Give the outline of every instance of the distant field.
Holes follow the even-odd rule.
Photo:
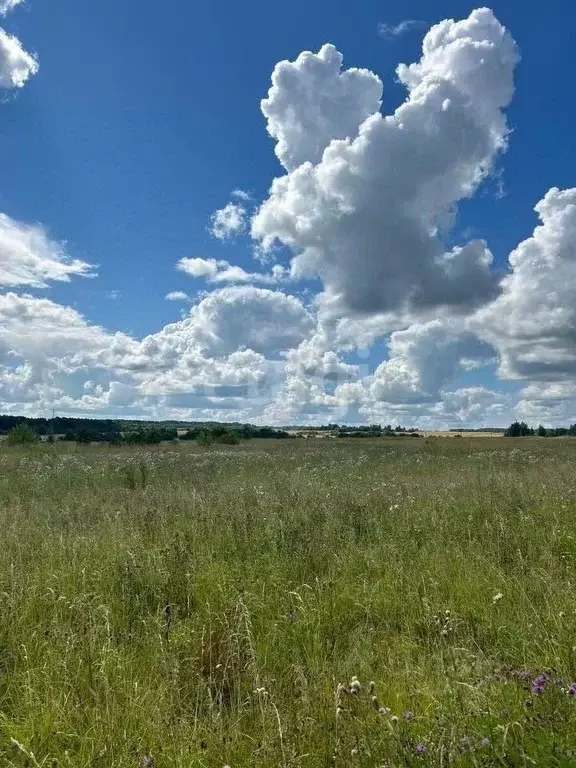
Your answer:
[[[424,430],[420,433],[427,437],[452,437],[459,436],[457,437],[476,438],[480,437],[483,438],[500,438],[504,436],[504,431],[496,433],[492,432],[457,432],[426,430]]]
[[[148,448],[60,445],[0,449],[0,766],[99,768],[284,768],[446,766],[576,766],[576,478],[576,441],[547,439],[400,439],[254,440],[234,446],[171,444]]]
[[[462,437],[503,437],[504,431],[496,433],[490,432],[456,432],[432,430],[419,430],[419,434],[428,437],[453,437],[457,436]],[[331,436],[329,431],[323,430],[316,430],[312,429],[286,429],[288,433],[293,435],[302,434],[307,436],[319,438]]]

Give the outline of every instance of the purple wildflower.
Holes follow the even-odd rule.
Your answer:
[[[532,687],[532,691],[534,695],[540,695],[544,693],[549,683],[549,677],[544,673],[537,676],[534,680]]]
[[[480,745],[483,747],[488,747],[490,744],[490,739],[487,737],[483,737],[480,741]]]
[[[423,743],[419,743],[416,747],[416,752],[419,754],[424,754],[427,750],[427,745]]]
[[[576,696],[576,681],[574,684],[573,682],[568,690],[568,694],[572,696]]]
[[[412,711],[408,710],[409,711],[406,711],[404,716],[407,721],[410,721],[414,719],[414,715]]]

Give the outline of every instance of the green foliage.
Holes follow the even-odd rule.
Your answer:
[[[536,435],[540,437],[553,437],[576,436],[576,424],[573,424],[568,427],[560,427],[547,429],[540,424],[536,430],[530,427],[524,422],[515,421],[510,426],[503,435],[507,437],[514,437],[531,436]]]
[[[516,421],[510,425],[504,434],[507,437],[511,437],[534,436],[534,429],[530,428],[525,422],[520,422]]]
[[[576,679],[574,577],[576,565],[576,497],[573,480],[575,441],[483,438],[419,440],[397,439],[334,440],[242,440],[234,450],[201,450],[194,441],[117,447],[58,444],[44,451],[5,450],[0,456],[0,767],[87,766],[94,768],[183,767],[231,768],[387,766],[574,766],[576,699],[569,690]]]
[[[19,423],[12,427],[5,440],[5,444],[10,446],[29,445],[37,443],[39,439],[38,435],[26,423]]]
[[[237,434],[231,431],[225,431],[214,438],[214,441],[221,444],[233,445],[237,445],[241,442]]]
[[[178,436],[177,430],[174,428],[159,427],[142,428],[127,432],[121,436],[121,441],[127,445],[157,445],[163,442],[176,440]]]

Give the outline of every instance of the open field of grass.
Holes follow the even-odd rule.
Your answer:
[[[30,450],[0,449],[0,765],[108,768],[359,766],[576,766],[576,613],[576,442],[568,439],[479,440],[472,438],[253,441],[237,446],[200,448],[192,444],[143,448],[37,446]]]

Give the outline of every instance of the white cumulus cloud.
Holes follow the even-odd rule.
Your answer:
[[[30,77],[36,74],[39,68],[38,62],[36,57],[25,50],[18,38],[7,33],[4,29],[0,28],[0,89],[6,89],[19,88],[23,87]]]
[[[474,328],[496,347],[500,355],[500,373],[505,378],[560,379],[576,375],[576,188],[564,190],[552,188],[534,208],[542,221],[535,229],[532,236],[519,244],[509,257],[510,273],[502,281],[502,293],[494,302],[479,310],[473,321]]]
[[[513,39],[488,9],[480,9],[462,21],[447,20],[433,27],[425,37],[420,62],[398,66],[398,77],[407,88],[409,96],[393,115],[385,117],[376,109],[359,126],[357,134],[340,141],[324,131],[320,144],[328,142],[319,160],[317,132],[313,129],[309,146],[291,138],[292,115],[306,114],[307,104],[315,98],[315,79],[288,78],[274,84],[282,92],[274,98],[285,106],[277,112],[275,134],[284,141],[282,156],[292,150],[296,157],[288,174],[273,181],[269,196],[252,220],[252,236],[269,250],[277,241],[293,250],[292,274],[297,277],[319,275],[325,286],[324,304],[336,313],[419,310],[446,305],[461,309],[477,305],[496,293],[497,281],[491,270],[492,255],[484,242],[476,240],[445,251],[442,235],[458,201],[471,195],[491,170],[497,153],[505,148],[508,131],[503,111],[513,95],[513,72],[519,57]],[[323,81],[318,120],[337,125],[333,110],[347,110],[339,101],[341,87],[340,58]],[[365,94],[365,81],[353,79],[351,88]],[[295,167],[303,158],[309,161]]]
[[[323,151],[333,139],[341,139],[357,136],[359,124],[380,108],[383,84],[376,75],[366,69],[352,69],[341,71],[343,56],[333,45],[327,44],[316,54],[307,51],[300,54],[294,62],[282,61],[276,65],[272,74],[272,84],[267,97],[261,104],[262,111],[267,119],[267,128],[270,135],[277,140],[276,153],[283,166],[290,171],[306,161],[317,162],[321,159]]]

